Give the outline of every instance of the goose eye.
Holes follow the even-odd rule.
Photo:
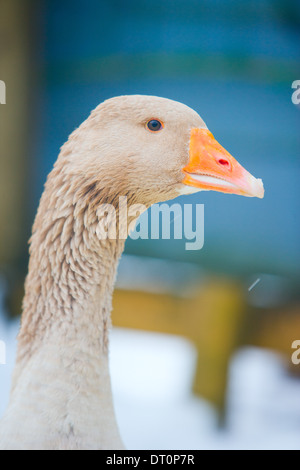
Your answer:
[[[147,127],[150,131],[155,132],[160,131],[163,127],[162,123],[158,120],[154,119],[149,121],[148,120]]]

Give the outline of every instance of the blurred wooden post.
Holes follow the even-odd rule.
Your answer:
[[[252,314],[252,322],[253,326],[249,330],[248,334],[245,339],[245,343],[249,345],[261,348],[267,348],[281,354],[289,372],[300,378],[300,365],[292,363],[292,355],[294,351],[291,344],[296,340],[300,340],[300,305],[299,301],[294,301],[284,306],[266,309],[253,309]]]
[[[29,92],[30,70],[29,52],[30,10],[33,2],[26,0],[0,0],[0,79],[6,84],[6,104],[0,104],[0,158],[1,162],[0,177],[0,270],[7,269],[17,272],[17,265],[27,252],[25,233],[26,219],[26,189],[25,184],[28,170],[29,112]]]
[[[240,342],[240,334],[244,318],[245,308],[245,302],[241,288],[236,283],[222,280],[215,280],[206,284],[197,297],[193,300],[193,304],[190,308],[193,315],[193,326],[190,332],[190,338],[194,340],[198,351],[198,356],[197,367],[194,385],[194,392],[214,404],[219,411],[220,423],[222,423],[225,417],[225,409],[229,363]]]
[[[195,297],[188,299],[179,298],[166,294],[153,294],[143,292],[116,290],[113,302],[113,325],[121,327],[134,328],[184,336],[194,342],[198,352],[198,360],[194,386],[194,392],[208,400],[218,408],[221,418],[223,417],[227,385],[227,375],[229,360],[238,343],[239,333],[244,316],[244,299],[240,288],[236,283],[223,280],[208,281],[199,286],[199,292]]]

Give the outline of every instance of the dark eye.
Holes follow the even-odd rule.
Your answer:
[[[163,125],[159,120],[153,119],[149,121],[148,120],[147,127],[150,131],[155,132],[160,131],[163,127]]]

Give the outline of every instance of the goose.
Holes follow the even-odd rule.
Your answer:
[[[161,97],[138,95],[129,95],[109,99],[100,104],[62,146],[60,154],[46,182],[32,230],[28,275],[26,279],[16,362],[13,377],[9,404],[0,424],[0,448],[12,450],[120,450],[124,448],[115,417],[108,364],[108,345],[111,322],[112,296],[118,263],[124,248],[126,236],[101,237],[99,207],[104,204],[113,206],[117,213],[120,209],[118,198],[126,196],[129,205],[142,204],[147,208],[155,203],[172,199],[180,195],[205,190],[262,198],[264,194],[263,183],[245,170],[215,139],[198,113],[181,103]]]

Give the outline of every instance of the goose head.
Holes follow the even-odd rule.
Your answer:
[[[174,198],[181,194],[211,190],[227,193],[262,198],[264,194],[262,181],[255,178],[238,163],[215,139],[200,116],[188,106],[168,99],[151,96],[129,95],[110,99],[99,105],[85,122],[73,134],[60,158],[71,173],[96,178],[97,189],[105,189],[108,199],[115,198],[116,195],[125,195],[147,206],[157,202]]]

